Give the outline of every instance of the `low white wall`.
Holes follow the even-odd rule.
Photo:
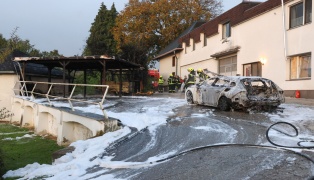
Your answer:
[[[112,131],[119,129],[117,121],[113,120],[109,120],[101,121],[81,116],[54,108],[35,103],[27,100],[16,97],[12,97],[12,112],[15,114],[12,118],[11,122],[26,127],[33,127],[35,134],[49,134],[57,137],[57,143],[60,145],[67,145],[74,141],[81,140],[85,140],[89,138],[97,136],[107,132]]]
[[[15,84],[16,81],[18,81],[18,76],[14,74],[1,74],[0,77],[0,109],[5,108],[10,111],[12,110],[11,101],[11,97],[14,96],[14,91],[13,91]]]

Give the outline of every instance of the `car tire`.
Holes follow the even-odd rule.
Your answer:
[[[218,102],[218,108],[223,111],[229,111],[230,109],[230,102],[228,98],[224,96],[220,97],[220,98]]]
[[[186,93],[186,99],[189,104],[194,104],[193,97],[193,95],[191,91],[189,89]]]

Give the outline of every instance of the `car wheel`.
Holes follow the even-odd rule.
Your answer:
[[[224,96],[220,97],[220,98],[218,102],[218,108],[223,111],[229,111],[230,109],[230,103],[228,98]]]
[[[186,99],[189,104],[193,104],[194,103],[193,100],[193,95],[191,91],[187,91],[186,94]]]

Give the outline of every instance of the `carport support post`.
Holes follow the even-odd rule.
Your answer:
[[[66,69],[65,68],[65,64],[63,67],[63,83],[66,83],[65,73]],[[64,91],[64,98],[66,95],[66,87],[65,86],[63,87]]]
[[[122,69],[120,66],[119,75],[119,96],[121,99],[122,95]]]
[[[104,85],[106,84],[106,63],[103,59],[103,61],[99,61],[102,66],[103,66],[101,74],[101,84]],[[103,94],[106,90],[106,88],[102,88],[102,89]]]
[[[70,85],[71,81],[71,71],[72,70],[68,69],[68,82]],[[69,94],[72,90],[72,87],[74,86],[70,86],[69,84],[68,89]]]
[[[131,80],[130,78],[131,83],[129,85],[131,86],[129,88],[131,93],[133,94],[134,92],[134,83],[135,85],[134,76],[134,69],[132,68],[130,73],[131,75]]]
[[[48,83],[51,83],[51,77],[52,67],[50,66],[48,66]],[[50,88],[51,84],[48,84],[48,90]]]
[[[66,66],[67,66],[69,62],[66,63],[65,61],[61,61],[60,64],[62,65],[63,71],[63,83],[66,83],[65,72],[66,74]],[[64,91],[65,92],[63,93],[65,98],[66,94],[66,88],[64,85],[63,89]]]
[[[25,74],[26,65],[26,62],[23,62],[22,64],[21,73],[20,71],[22,80],[23,81],[26,81],[26,77],[25,76],[26,72]],[[24,87],[25,89],[23,90],[26,90],[26,94],[28,93],[27,90],[28,91],[26,86]],[[23,82],[23,85],[26,85],[25,82]],[[22,92],[21,92],[21,93],[25,94]],[[22,85],[21,83],[20,85]]]
[[[22,81],[25,81],[25,74],[26,64],[24,61],[22,64],[22,72],[21,73]]]
[[[85,68],[84,71],[84,83],[85,85],[87,80],[85,79],[87,79],[86,77],[87,75],[86,74],[87,72]],[[86,86],[84,86],[84,98],[86,98]]]

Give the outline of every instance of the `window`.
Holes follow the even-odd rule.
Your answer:
[[[229,85],[229,81],[227,80],[222,79],[218,79],[213,85],[214,86],[228,86]]]
[[[291,57],[290,60],[290,79],[295,79],[310,78],[311,76],[311,55],[309,54],[305,54],[307,55],[295,56]]]
[[[262,74],[262,66],[260,62],[254,62],[256,63],[244,64],[243,67],[243,75],[246,76],[260,76],[261,78]]]
[[[223,30],[222,39],[225,39],[231,36],[231,31],[230,22],[226,22],[228,23],[223,24]]]
[[[193,38],[193,52],[195,49],[195,40]]]
[[[306,0],[305,3],[305,24],[310,23],[312,20],[312,0]]]
[[[176,63],[175,64],[176,58],[174,55],[172,58],[172,67],[174,67]]]
[[[229,76],[235,76],[237,73],[237,56],[233,56],[231,57],[225,58],[220,60],[219,63],[219,74]]]
[[[207,38],[205,34],[204,33],[204,37],[203,42],[204,42],[203,46],[207,46]]]
[[[310,23],[312,20],[312,0],[304,0],[304,1],[295,5],[290,7],[290,28],[291,28],[303,25],[304,24]]]

